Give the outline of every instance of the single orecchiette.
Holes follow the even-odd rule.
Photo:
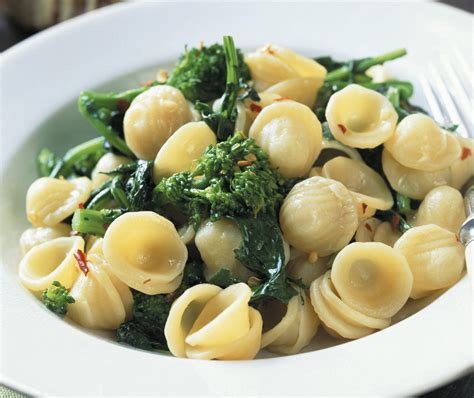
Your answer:
[[[169,293],[175,290],[181,282],[183,269],[187,260],[187,248],[180,238],[174,226],[170,221],[154,212],[143,211],[127,213],[119,217],[110,224],[104,236],[103,249],[106,261],[110,264],[113,273],[126,285],[146,294],[156,294]]]
[[[316,99],[316,95],[323,83],[323,78],[309,77],[302,77],[282,81],[271,86],[265,90],[265,92],[274,93],[282,97],[290,99],[312,108]]]
[[[98,188],[111,178],[111,177],[104,173],[110,172],[122,165],[131,161],[127,157],[117,155],[113,153],[109,152],[100,158],[96,165],[91,174],[92,184],[93,190]]]
[[[398,118],[398,116],[394,108],[387,98],[381,94],[375,91],[355,84],[352,84],[337,92],[330,97],[326,110],[326,117],[331,132],[337,140],[348,146],[358,148],[373,148],[383,143],[389,139],[394,132]]]
[[[269,156],[271,164],[284,176],[289,178],[306,176],[320,152],[322,141],[322,132],[321,125],[314,113],[306,106],[293,101],[284,101],[270,105],[261,111],[250,128],[249,135]]]
[[[271,301],[266,304],[263,310],[264,327],[267,323],[272,328],[268,328],[262,336],[261,344],[261,348],[267,347],[270,351],[284,355],[295,354],[299,352],[308,345],[316,333],[319,325],[319,320],[312,306],[307,293],[303,289],[298,289],[299,294],[291,299],[286,307],[283,311],[279,311],[280,307],[285,307],[283,304],[276,300]]]
[[[401,309],[407,300],[411,292],[413,277],[406,259],[398,252],[385,244],[374,242],[361,243],[357,242],[348,245],[337,254],[331,270],[331,279],[341,299],[349,306],[366,315],[377,318],[389,318]]]
[[[451,172],[449,168],[444,169],[432,172],[427,172],[408,168],[398,163],[388,151],[384,148],[382,155],[382,162],[383,170],[392,188],[396,191],[413,199],[422,200],[430,190],[438,186],[446,185],[450,185],[451,181]]]
[[[413,169],[431,172],[441,170],[450,166],[460,157],[461,149],[459,142],[454,135],[440,128],[433,119],[426,115],[422,114],[413,114],[406,117],[399,123],[393,136],[384,144],[386,149],[391,153],[395,160],[404,166]]]
[[[43,177],[34,181],[29,188],[26,197],[26,207],[27,217],[33,226],[55,226],[68,217],[73,214],[80,204],[86,202],[90,195],[92,188],[92,184],[90,179],[86,177],[76,178],[72,180],[58,179],[47,177]]]
[[[381,221],[375,218],[371,217],[361,221],[359,225],[355,234],[355,242],[373,242],[375,233],[377,228],[381,223]]]
[[[126,142],[135,155],[141,159],[150,160],[154,160],[159,150],[170,136],[180,127],[191,120],[192,116],[186,100],[181,91],[173,87],[165,85],[160,85],[150,88],[135,98],[125,113],[124,122],[124,132]]]
[[[209,128],[205,122],[189,122],[178,129],[164,144],[160,149],[154,162],[153,178],[156,184],[164,177],[168,177],[175,173],[185,171],[191,170],[194,162],[201,157],[206,148],[211,145],[215,145],[217,141],[214,132]]]
[[[321,152],[315,164],[322,166],[327,162],[332,159],[339,156],[343,156],[348,157],[356,161],[363,161],[358,151],[355,149],[345,145],[334,139],[328,140],[323,137],[322,146]]]
[[[285,199],[280,210],[280,224],[285,238],[291,246],[308,253],[315,251],[320,256],[326,256],[339,250],[349,243],[357,228],[358,224],[357,208],[350,191],[337,181],[321,177],[312,177],[295,185]]]
[[[419,226],[429,224],[435,224],[454,233],[459,233],[461,225],[465,221],[466,217],[463,198],[459,191],[449,186],[440,186],[432,190],[426,195],[412,221],[413,226]]]
[[[57,281],[67,288],[70,288],[76,279],[79,271],[78,265],[74,255],[79,250],[84,251],[84,240],[78,236],[73,237],[61,237],[40,244],[32,248],[22,259],[19,266],[19,277],[24,286],[33,291],[40,291],[46,289],[55,281]]]
[[[378,242],[383,243],[389,246],[393,247],[395,243],[402,235],[398,228],[394,228],[390,222],[383,222],[376,228],[375,233],[373,239],[374,242]]]
[[[130,318],[132,313],[133,298],[129,288],[111,273],[110,266],[105,260],[102,251],[102,239],[99,239],[87,254],[87,263],[88,269],[87,276],[82,272],[70,290],[70,295],[75,299],[75,303],[69,305],[67,316],[74,321],[84,327],[94,329],[115,330],[122,323]]]
[[[295,280],[301,280],[305,285],[309,286],[311,283],[313,281],[326,272],[329,259],[329,256],[323,257],[319,257],[313,262],[311,258],[305,252],[302,255],[290,260],[286,268],[286,271],[289,276]]]
[[[339,156],[324,164],[322,171],[323,176],[340,182],[358,197],[359,201],[363,202],[369,207],[381,210],[387,210],[393,207],[393,200],[392,195],[384,180],[378,173],[362,162]]]
[[[394,248],[405,257],[410,267],[413,274],[413,288],[410,297],[417,298],[425,296],[429,294],[434,290],[449,287],[459,280],[464,266],[464,247],[458,240],[455,234],[445,229],[433,224],[429,224],[412,228],[404,234],[395,244]]]
[[[60,223],[53,227],[45,227],[29,228],[23,232],[20,238],[20,246],[22,250],[23,254],[26,254],[33,247],[50,240],[61,237],[66,237],[70,236],[71,228],[68,224]]]
[[[253,359],[259,351],[262,331],[262,319],[260,313],[249,305],[251,294],[250,288],[245,283],[239,283],[230,286],[224,290],[215,285],[201,284],[188,289],[172,304],[165,327],[165,334],[169,349],[174,356],[185,358],[206,359]]]
[[[451,186],[459,190],[463,187],[464,184],[468,181],[470,177],[474,176],[474,139],[470,138],[461,137],[457,137],[461,147],[461,155],[450,167],[452,178]]]
[[[231,220],[223,218],[214,222],[210,220],[205,221],[196,234],[195,239],[195,243],[205,264],[204,273],[207,280],[222,268],[228,269],[234,277],[246,282],[252,274],[241,262],[236,259],[234,250],[238,248],[242,241],[242,235],[238,226]]]

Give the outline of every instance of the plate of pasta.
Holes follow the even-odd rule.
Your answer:
[[[466,217],[461,190],[474,172],[474,139],[432,117],[421,94],[415,70],[444,46],[469,31],[470,17],[440,5],[419,3],[384,4],[330,3],[254,3],[251,17],[240,4],[146,3],[117,5],[57,26],[5,53],[3,64],[2,140],[6,143],[2,160],[2,315],[3,383],[32,394],[114,395],[179,394],[222,395],[415,394],[451,379],[472,367],[472,319],[464,249],[458,232]],[[395,36],[385,34],[380,14],[392,15],[394,25],[403,20],[406,29]],[[298,32],[279,29],[284,21],[298,22]],[[340,30],[332,23],[340,14],[349,16]],[[358,20],[375,20],[372,27],[359,29]],[[176,31],[184,12],[190,22]],[[432,27],[449,19],[443,32]],[[84,33],[95,41],[84,48]],[[469,51],[469,43],[460,42],[460,52]],[[441,38],[435,48],[430,47],[433,35]],[[312,39],[331,32],[326,42]],[[425,21],[415,20],[420,13],[427,16]],[[28,72],[33,61],[38,73]],[[131,22],[135,29],[121,32]],[[204,30],[201,21],[213,21]],[[59,48],[66,56],[56,57]]]

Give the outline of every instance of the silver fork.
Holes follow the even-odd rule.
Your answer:
[[[432,115],[436,121],[442,125],[458,125],[457,133],[464,137],[472,137],[474,122],[474,101],[473,97],[474,83],[472,69],[458,48],[453,49],[451,55],[444,53],[439,54],[438,58],[432,61],[428,65],[426,73],[418,75],[423,92],[427,100]],[[466,264],[472,288],[474,279],[473,275],[474,251],[474,181],[472,177],[465,186],[464,200],[467,218],[461,227],[459,236],[466,249]]]

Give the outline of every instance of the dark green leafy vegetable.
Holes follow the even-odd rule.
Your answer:
[[[186,98],[193,102],[199,101],[208,102],[216,99],[222,96],[226,87],[226,78],[227,74],[226,61],[226,48],[220,44],[214,44],[208,47],[193,48],[184,52],[181,56],[178,64],[177,64],[167,82],[170,85],[180,89]],[[247,65],[244,63],[242,54],[240,50],[236,50],[236,66],[238,70],[238,75],[242,77],[245,81],[250,80],[250,74]]]
[[[38,175],[41,177],[46,177],[50,175],[52,171],[55,167],[57,163],[62,159],[55,154],[48,148],[44,148],[40,150],[37,156],[36,161]]]
[[[107,227],[111,222],[124,213],[124,211],[120,209],[105,209],[101,210],[83,209],[77,209],[74,213],[72,219],[72,228],[73,230],[83,234],[89,234],[101,237],[103,237]]]
[[[117,341],[125,343],[135,347],[150,350],[156,349],[163,350],[168,350],[166,339],[164,333],[165,324],[173,301],[177,298],[187,289],[204,281],[202,273],[202,264],[195,262],[187,263],[183,272],[183,279],[180,286],[176,291],[169,294],[147,295],[137,291],[132,291],[134,298],[133,315],[131,320],[122,324],[117,330]]]
[[[64,316],[67,312],[68,305],[74,303],[75,301],[73,297],[69,295],[69,291],[58,281],[54,281],[47,289],[42,292],[43,304],[51,311],[55,313],[60,316]]]
[[[225,288],[233,284],[235,284],[241,282],[243,282],[237,278],[233,277],[229,269],[225,268],[222,268],[214,274],[209,278],[208,283],[216,285],[222,288]]]
[[[253,302],[264,299],[274,298],[284,303],[288,303],[291,298],[297,294],[297,291],[290,285],[285,272],[285,256],[282,236],[278,224],[276,217],[272,214],[261,214],[255,218],[251,217],[247,218],[235,217],[231,218],[238,224],[243,238],[241,245],[235,251],[236,258],[263,280],[263,282],[254,287],[251,301]]]
[[[411,202],[410,198],[405,195],[398,193],[396,195],[396,207],[399,213],[406,215],[412,212],[411,206]]]
[[[213,221],[225,216],[247,216],[254,217],[261,212],[276,213],[284,197],[294,182],[286,180],[271,168],[267,154],[250,139],[246,139],[242,134],[237,134],[228,140],[207,148],[193,172],[187,172],[177,173],[168,178],[163,179],[154,190],[154,201],[158,209],[171,205],[175,206],[184,214],[190,218],[190,222],[197,228],[203,217],[209,214]]]

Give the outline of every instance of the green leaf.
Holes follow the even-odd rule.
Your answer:
[[[225,268],[221,268],[214,274],[209,278],[208,283],[216,285],[222,288],[225,288],[236,283],[243,282],[237,278],[235,278],[232,274],[229,269]]]

